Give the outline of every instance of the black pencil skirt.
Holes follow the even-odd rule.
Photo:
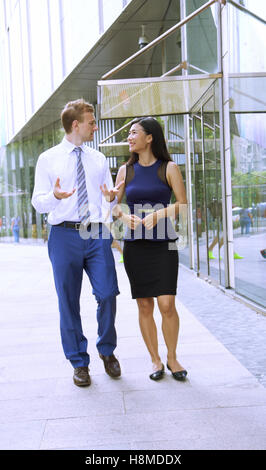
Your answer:
[[[177,288],[178,268],[179,259],[177,249],[169,249],[169,243],[164,241],[135,240],[137,241],[125,241],[123,250],[124,264],[129,280],[131,288],[132,298],[138,298],[157,297],[161,295],[176,295]]]

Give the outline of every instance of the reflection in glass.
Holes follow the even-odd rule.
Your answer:
[[[230,49],[230,73],[244,73],[265,72],[266,68],[265,43],[265,24],[254,18],[242,11],[229,4],[228,3],[229,13],[229,29],[230,36],[229,41],[232,47]],[[254,11],[255,3],[257,8],[256,13],[261,17],[265,19],[266,15],[266,8],[265,3],[260,0],[249,0],[249,5],[244,5]]]
[[[39,108],[49,96],[52,90],[51,77],[50,55],[48,21],[48,15],[47,2],[44,0],[39,0],[37,3],[36,0],[29,0],[29,10],[31,29],[31,35],[30,39],[31,45],[32,68],[34,99],[34,104],[35,110]],[[40,53],[41,55],[41,61],[40,58]]]
[[[136,79],[132,80],[128,83],[122,80],[110,81],[99,81],[100,113],[100,119],[154,115],[184,114],[189,112],[191,108],[202,96],[215,80],[215,78],[195,76],[188,76],[181,78],[169,77],[162,79],[154,78],[148,79]]]
[[[208,73],[214,73],[218,71],[217,52],[217,21],[215,11],[215,6],[206,10],[186,24],[187,36],[187,50],[188,54],[187,58],[188,62],[192,67],[189,68],[189,74],[198,73],[197,69],[192,68],[194,67],[198,68]],[[189,15],[205,3],[205,0],[186,0],[186,14]]]
[[[208,277],[220,284],[224,285],[224,264],[223,241],[222,206],[221,171],[220,144],[220,125],[217,98],[217,90],[218,86],[213,86],[196,106],[193,110],[190,121],[191,151],[191,168],[193,231],[194,247],[194,264],[198,274]]]
[[[221,271],[223,268],[224,255],[223,257],[223,247],[222,202],[221,179],[220,140],[219,116],[214,112],[215,108],[214,96],[211,97],[206,104],[208,109],[213,108],[213,112],[205,112],[205,103],[203,107],[203,128],[204,150],[205,191],[205,204],[206,232],[208,248],[208,273],[212,279],[214,279],[221,284]]]
[[[235,275],[236,291],[262,305],[266,304],[265,275],[265,260],[260,251],[266,248],[266,135],[265,131],[266,125],[266,114],[252,114],[233,114],[231,118],[231,158],[232,180],[233,213],[234,241],[235,249],[243,255],[243,260],[235,260]]]
[[[37,214],[32,205],[31,200],[34,184],[35,168],[38,157],[44,150],[58,143],[62,140],[63,134],[59,121],[56,126],[50,126],[42,130],[38,135],[10,144],[6,149],[6,153],[1,154],[0,163],[0,242],[9,242],[13,240],[13,236],[11,228],[12,219],[19,216],[20,222],[20,239],[24,244],[27,239],[31,243],[34,241],[39,242],[47,241],[47,233],[46,214]]]
[[[265,85],[266,79],[266,71],[264,75],[265,76],[252,76],[230,77],[230,84],[229,88],[230,92],[230,111],[235,113],[248,112],[265,112],[266,106],[266,89]],[[264,69],[266,70],[266,64]]]

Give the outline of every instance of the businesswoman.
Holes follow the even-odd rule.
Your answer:
[[[164,377],[165,371],[158,349],[158,343],[157,330],[153,315],[155,297],[162,316],[162,330],[167,349],[167,366],[176,380],[185,380],[187,372],[177,360],[176,353],[179,329],[179,318],[175,305],[175,298],[177,286],[178,266],[178,249],[169,249],[171,241],[176,240],[177,235],[169,217],[175,218],[179,211],[179,204],[186,204],[186,193],[181,173],[177,165],[172,161],[168,152],[162,128],[156,119],[149,117],[134,120],[130,128],[128,139],[131,155],[127,164],[120,167],[115,185],[125,182],[120,188],[118,195],[118,204],[120,203],[125,191],[128,211],[123,211],[121,205],[115,206],[114,215],[122,219],[128,228],[124,238],[124,263],[131,287],[132,297],[136,299],[138,305],[140,330],[152,360],[152,372],[149,379],[158,380]],[[169,204],[173,192],[177,201],[173,204]]]

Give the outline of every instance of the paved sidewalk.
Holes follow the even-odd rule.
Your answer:
[[[217,289],[197,279],[184,268],[180,269],[179,291],[177,302],[181,323],[178,356],[181,362],[188,371],[188,380],[184,383],[176,382],[168,372],[163,380],[157,383],[149,380],[150,362],[139,331],[135,301],[130,298],[130,291],[123,264],[116,264],[121,293],[118,297],[117,329],[118,335],[118,345],[116,352],[121,364],[123,376],[119,379],[113,380],[105,374],[95,346],[97,326],[95,317],[96,303],[91,293],[91,288],[85,274],[81,300],[81,308],[85,333],[88,339],[91,358],[90,372],[92,379],[92,387],[81,389],[73,385],[71,367],[64,357],[60,343],[57,300],[46,246],[0,244],[1,270],[0,299],[0,449],[66,449],[85,450],[114,449],[162,449],[166,450],[205,449],[266,449],[266,389],[206,327],[195,315],[196,310],[215,316],[224,300],[236,312],[242,305],[226,296]],[[159,340],[162,360],[166,363],[166,349],[160,332]],[[156,308],[156,321],[160,329],[160,315]],[[248,310],[251,315],[257,315],[254,311]],[[114,252],[117,261],[120,255]]]

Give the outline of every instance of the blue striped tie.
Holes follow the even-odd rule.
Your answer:
[[[88,195],[86,185],[85,173],[81,158],[81,154],[82,150],[80,147],[76,147],[74,150],[77,156],[77,183],[78,189],[77,187],[78,205],[78,212],[80,219],[80,221],[84,224],[85,224],[89,221],[89,217],[90,213],[88,207]]]

